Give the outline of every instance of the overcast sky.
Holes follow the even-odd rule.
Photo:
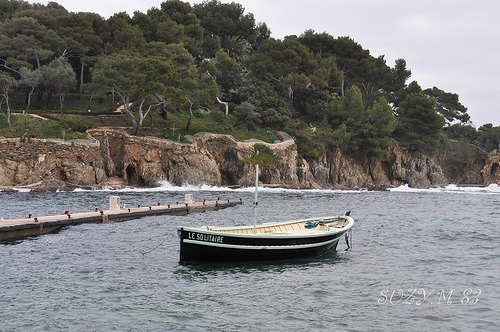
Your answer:
[[[342,36],[349,36],[376,57],[384,54],[388,65],[393,67],[396,59],[401,58],[406,60],[408,69],[412,71],[410,81],[416,80],[423,89],[435,86],[444,91],[458,94],[461,102],[467,109],[476,128],[485,123],[491,123],[495,126],[500,126],[500,108],[498,100],[500,96],[500,26],[498,22],[500,15],[500,1],[494,0],[461,1],[451,0],[312,0],[234,0],[245,8],[245,13],[253,13],[257,22],[266,22],[272,33],[272,37],[280,39],[287,35],[300,35],[306,30],[311,29],[319,33],[326,32],[335,37]],[[87,0],[83,1],[67,0],[57,0],[56,2],[72,12],[92,12],[100,14],[106,19],[116,13],[124,11],[131,15],[136,11],[144,12],[153,7],[159,7],[163,0]],[[29,0],[29,2],[46,4],[48,1],[37,1]],[[192,4],[203,1],[188,1]]]

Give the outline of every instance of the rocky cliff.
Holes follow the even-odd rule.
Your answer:
[[[46,189],[71,189],[77,187],[92,187],[106,179],[106,175],[104,171],[103,159],[99,148],[100,144],[96,141],[92,142],[68,142],[56,140],[34,139],[29,139],[25,141],[18,139],[0,139],[0,186],[7,187],[30,187],[35,188],[42,187]]]
[[[459,141],[450,141],[449,147],[439,155],[436,159],[442,168],[445,175],[451,183],[466,185],[488,185],[494,183],[500,184],[500,155],[491,155],[479,148]]]
[[[7,187],[21,186],[39,188],[44,190],[83,187],[96,188],[104,186],[154,186],[163,179],[179,186],[188,183],[194,185],[206,184],[216,186],[252,186],[254,182],[254,166],[248,161],[255,152],[254,146],[257,142],[238,142],[230,136],[205,133],[191,137],[190,142],[182,143],[153,138],[133,137],[116,130],[95,129],[88,131],[88,142],[70,142],[32,139],[23,143],[18,139],[0,139],[0,186]],[[293,188],[320,188],[353,189],[365,188],[379,190],[404,184],[414,187],[425,187],[445,185],[450,183],[474,185],[483,185],[500,182],[499,156],[489,156],[478,149],[473,155],[469,155],[466,163],[458,163],[459,169],[454,168],[457,148],[452,142],[449,149],[436,158],[413,154],[403,148],[395,141],[391,141],[385,162],[377,162],[353,158],[338,149],[332,149],[316,161],[308,162],[297,159],[297,149],[293,140],[285,139],[272,144],[258,142],[268,147],[275,156],[275,164],[271,167],[262,167],[259,179],[265,185]]]

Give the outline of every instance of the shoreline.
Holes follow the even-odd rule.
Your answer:
[[[60,181],[57,183],[45,183],[39,182],[31,184],[19,186],[0,186],[0,193],[5,193],[25,191],[34,192],[69,192],[77,190],[97,191],[101,190],[118,191],[126,189],[143,190],[160,188],[163,186],[143,187],[133,186],[122,183],[118,183],[114,181],[101,185],[91,186],[81,186]],[[361,191],[389,191],[396,188],[405,187],[416,190],[435,189],[442,189],[451,186],[455,186],[459,188],[487,188],[493,185],[499,185],[495,183],[491,183],[486,185],[478,184],[457,184],[451,183],[439,186],[421,187],[411,187],[407,184],[376,189],[368,188],[351,188],[341,187],[319,188],[305,188],[276,184],[264,184],[260,183],[259,187],[271,189],[308,190],[324,190]],[[212,187],[224,190],[233,190],[249,188],[254,188],[241,185],[228,185],[230,186]],[[198,190],[203,190],[201,187],[205,185],[192,185],[194,191],[199,186]],[[185,187],[172,185],[172,188],[178,188],[183,191]]]
[[[219,186],[225,189],[236,189],[246,186],[254,186],[254,173],[251,159],[256,147],[254,142],[236,142],[232,136],[206,133],[198,133],[191,144],[173,142],[145,137],[133,137],[115,130],[92,129],[87,131],[90,144],[63,144],[53,141],[35,139],[29,144],[20,144],[7,139],[0,149],[4,156],[0,163],[0,191],[5,192],[16,190],[41,192],[72,191],[76,189],[92,190],[134,188],[155,188],[166,179],[172,184],[194,186]],[[353,190],[386,191],[406,185],[418,189],[438,188],[452,184],[462,187],[486,187],[491,183],[500,183],[500,157],[476,156],[475,163],[477,167],[452,174],[443,172],[443,167],[449,166],[449,155],[453,150],[443,152],[441,159],[410,153],[395,141],[390,142],[385,163],[370,161],[365,158],[354,158],[337,147],[329,156],[325,155],[317,160],[299,162],[297,151],[292,139],[274,143],[264,143],[274,157],[273,166],[262,173],[262,186],[268,188],[332,190]]]

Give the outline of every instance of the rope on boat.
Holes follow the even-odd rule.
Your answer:
[[[350,229],[345,233],[344,234],[347,247],[346,251],[347,250],[352,249],[352,228]],[[351,238],[351,246],[349,243],[349,238]]]
[[[153,249],[143,252],[142,253],[143,256],[152,252],[159,248],[168,238],[168,234],[169,235],[172,233],[170,232],[169,232],[163,241],[155,247]]]
[[[319,224],[319,222],[308,222],[305,224],[305,228],[309,229],[317,227]]]
[[[331,220],[322,220],[315,222],[310,222],[312,221],[306,222],[306,223],[304,227],[307,229],[309,229],[317,227],[318,225],[322,225],[334,222],[341,220],[342,219],[335,219]]]

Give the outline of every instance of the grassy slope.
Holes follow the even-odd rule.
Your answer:
[[[49,138],[62,139],[64,134],[65,139],[80,139],[85,138],[85,130],[92,128],[106,127],[123,129],[130,134],[132,123],[130,116],[126,114],[113,117],[106,117],[101,113],[111,113],[120,105],[116,102],[101,99],[95,100],[89,105],[89,98],[82,101],[75,95],[66,96],[64,107],[64,117],[60,116],[58,100],[54,96],[47,110],[34,100],[28,112],[29,116],[22,115],[22,111],[25,106],[19,98],[15,99],[11,106],[13,114],[11,118],[12,128],[8,127],[6,118],[0,115],[0,136],[7,137],[19,137],[26,133],[28,135],[34,134],[35,138]],[[274,135],[268,130],[257,128],[253,131],[248,130],[244,124],[233,127],[238,120],[232,115],[226,120],[222,112],[218,110],[210,112],[197,111],[192,121],[189,133],[185,131],[189,116],[189,112],[176,113],[168,113],[168,121],[162,118],[154,109],[151,117],[147,116],[140,131],[140,136],[152,136],[177,140],[188,134],[192,135],[201,132],[208,132],[233,135],[235,139],[240,141],[252,138],[256,138],[268,142],[274,142]],[[45,120],[32,115],[39,115],[50,119]],[[172,130],[175,121],[175,135]]]

